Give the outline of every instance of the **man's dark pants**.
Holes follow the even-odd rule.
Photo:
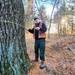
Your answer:
[[[35,47],[34,45],[35,49],[35,59],[39,60],[38,59],[39,55],[40,54],[40,60],[44,61],[45,59],[44,54],[45,56],[45,39],[37,39],[39,40],[35,40]],[[40,53],[39,52],[40,49]]]

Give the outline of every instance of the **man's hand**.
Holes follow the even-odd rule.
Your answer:
[[[35,27],[36,30],[40,30],[40,27]]]
[[[28,30],[28,28],[25,28],[25,30]]]

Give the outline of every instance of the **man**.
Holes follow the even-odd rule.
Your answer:
[[[44,66],[45,56],[44,57],[45,51],[45,42],[46,34],[45,33],[47,29],[45,24],[41,22],[39,18],[34,18],[35,23],[35,27],[34,25],[33,29],[26,29],[31,33],[32,33],[35,40],[35,46],[34,44],[35,52],[35,60],[32,61],[37,62],[38,62],[39,55],[40,55],[41,65],[40,64],[40,69],[42,69],[46,66]],[[40,49],[40,54],[39,52]]]

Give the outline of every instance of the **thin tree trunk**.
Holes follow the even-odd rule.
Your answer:
[[[60,36],[60,32],[59,23],[58,21],[58,36]]]
[[[29,58],[26,51],[25,38],[24,23],[24,10],[22,2],[22,0],[0,0],[0,75],[27,75],[28,72],[30,67],[30,63]]]
[[[50,18],[50,24],[48,30],[48,38],[50,38],[50,30],[52,21],[52,17],[54,10],[57,0],[55,0],[55,3],[52,10]]]
[[[38,5],[39,2],[37,3],[38,0],[35,0],[36,6],[37,4],[37,9],[39,13],[41,19],[45,24],[45,22],[41,13],[41,12],[38,7],[39,3]]]

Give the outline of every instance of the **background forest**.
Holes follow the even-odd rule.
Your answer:
[[[39,16],[42,20],[42,21],[46,23],[48,30],[48,36],[50,39],[50,33],[57,33],[58,35],[62,35],[73,34],[74,36],[75,32],[75,19],[74,21],[75,17],[75,13],[74,15],[75,9],[74,5],[75,7],[75,0],[30,0],[26,1],[28,0],[23,0],[25,9],[25,14],[26,18],[25,16],[26,24],[27,27],[32,27],[33,25],[33,18],[37,16]]]

